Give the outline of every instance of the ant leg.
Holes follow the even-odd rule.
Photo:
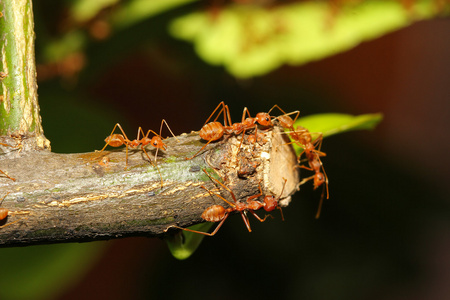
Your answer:
[[[270,113],[273,109],[278,108],[279,110],[280,111],[284,114],[282,115],[286,115],[286,112],[280,108],[276,103],[268,112],[270,115]]]
[[[151,158],[149,156],[147,152],[144,147],[144,146],[141,145],[141,148],[146,155],[153,167],[156,167],[157,170],[159,174],[161,181],[161,188],[163,188],[163,180],[162,175],[158,166],[157,167],[156,159],[156,154],[155,157],[155,163],[153,163]],[[157,150],[158,152],[158,147]]]
[[[250,213],[255,216],[255,218],[261,222],[266,222],[264,221],[268,218],[266,217],[271,217],[273,220],[273,216],[269,214],[267,214],[263,217],[265,218],[262,218],[256,214],[257,213],[252,210],[249,210]]]
[[[12,146],[8,144],[4,143],[0,143],[0,145],[13,148],[17,148],[17,146]]]
[[[225,127],[228,126],[232,126],[233,122],[232,124],[229,108],[228,105],[225,105],[225,112],[224,112],[227,116],[228,121],[228,125],[227,126],[225,119],[225,115],[224,118],[224,123]]]
[[[260,193],[256,195],[251,196],[247,199],[247,203],[248,202],[254,199],[258,198],[263,195],[260,183],[259,185],[259,189]]]
[[[247,107],[244,107],[241,123],[243,123],[245,121],[246,117],[247,114],[248,118],[252,118]],[[257,126],[255,123],[255,130],[254,134],[255,140],[254,146],[252,151],[254,151],[256,146],[257,138]],[[243,137],[244,139],[245,130],[244,128]],[[242,141],[241,142],[242,144]]]
[[[218,231],[220,229],[224,222],[227,218],[229,214],[227,213],[217,226],[212,233],[210,233],[199,231],[194,230],[187,228],[183,228],[175,225],[171,225],[163,231],[167,232],[169,228],[175,228],[183,230],[200,234],[208,236],[214,236]]]
[[[300,112],[301,111],[296,110],[298,111],[294,111],[290,113],[284,115],[289,116],[292,114],[296,114],[295,118],[293,120],[294,124],[295,122],[299,116]]]
[[[161,136],[163,124],[164,122],[166,125],[166,126],[174,138],[179,142],[178,138],[174,135],[169,126],[167,122],[163,119],[162,120],[160,128],[160,132],[159,136],[163,139]]]
[[[17,180],[15,178],[11,177],[6,173],[4,171],[0,170],[0,172],[8,178],[14,181]]]
[[[204,125],[207,124],[212,117],[219,108],[220,107],[222,106],[222,108],[219,112],[217,116],[214,120],[213,122],[215,122],[217,120],[221,113],[224,113],[226,105],[225,105],[223,101],[221,102],[220,102],[218,106],[217,106],[213,112],[209,117],[205,123]],[[225,114],[224,116],[224,121],[225,119]]]
[[[159,139],[158,144],[156,145],[152,144],[153,147],[156,147],[157,150],[156,151],[154,159],[156,165],[157,158],[157,154],[159,150],[160,147],[161,149],[161,146],[164,150],[166,146],[165,145],[161,140],[161,136],[162,135],[158,134],[152,130],[148,130],[147,133],[143,139],[141,141],[142,150],[149,142],[143,142],[144,138],[145,139],[149,141],[148,137],[149,133],[153,133],[155,135],[152,139],[153,141],[153,138],[158,137]],[[162,126],[163,122],[161,124],[160,132],[161,134]],[[173,135],[172,131],[169,129],[172,134]],[[175,136],[174,136],[177,140],[178,141],[179,141]],[[164,123],[165,121],[163,119]],[[166,124],[167,126],[167,123]]]
[[[297,111],[299,110],[293,112],[287,113],[276,104],[268,111],[268,114],[270,114],[270,112],[275,108],[279,108],[277,109],[283,113],[282,117],[283,116],[289,116],[293,114],[296,114],[296,116],[293,121],[294,124],[297,119],[300,113],[300,111]]]
[[[324,189],[322,189],[321,197],[319,203],[315,218],[318,219],[320,216],[321,211],[323,203],[324,191]]]
[[[287,183],[287,179],[283,178],[284,180],[282,191],[280,193],[279,197],[277,198],[277,202],[278,202],[282,195],[284,191],[286,183]],[[281,216],[283,221],[284,221],[284,214],[283,216],[282,208],[279,206],[276,207],[280,210],[280,212]]]
[[[189,158],[185,158],[185,160],[190,160],[196,157],[201,151],[205,149],[207,145],[213,141],[214,140],[209,140],[198,152],[191,157]]]
[[[145,138],[149,138],[148,137],[149,132],[147,132],[147,135],[144,135],[144,131],[143,131],[142,127],[140,127],[138,128],[138,132],[137,136],[136,141],[140,141],[141,140],[140,137],[141,132],[142,134],[143,139]]]
[[[4,200],[10,193],[11,192],[6,192],[8,193],[4,196],[3,197],[0,201],[0,206],[2,204]]]
[[[328,177],[323,166],[322,162],[320,162],[322,167],[322,169],[325,179],[325,183],[327,194],[327,198],[325,199],[329,199],[329,193],[328,182],[329,184],[328,179]]]
[[[99,151],[100,153],[104,151],[104,150],[109,144],[112,138],[113,134],[118,126],[123,135],[126,141],[128,138],[122,128],[120,124],[118,123],[116,123],[110,135],[107,137],[107,141],[104,147]]]
[[[283,144],[279,145],[276,146],[275,151],[277,151],[277,148],[280,147],[287,145],[294,144],[295,144],[301,148],[303,149],[304,145],[303,145],[296,140],[292,138],[291,137],[291,141]],[[289,134],[289,132],[281,132],[278,134]],[[300,155],[300,157],[302,153],[303,155],[304,150],[303,150]]]
[[[1,226],[0,227],[1,230],[3,228],[9,226],[22,220],[27,219],[27,217],[22,217],[24,218],[21,218],[17,220],[11,222]]]
[[[103,152],[105,149],[110,143],[112,139],[114,131],[115,131],[117,127],[119,128],[122,133],[123,137],[124,137],[123,143],[126,147],[126,163],[125,170],[128,166],[128,146],[130,142],[127,136],[119,123],[116,123],[111,133],[106,139],[106,143],[104,147],[99,151],[99,153]]]
[[[244,222],[246,227],[247,228],[249,232],[252,232],[248,218],[242,211],[239,211]]]
[[[283,221],[284,221],[284,217],[282,209],[280,206],[277,206],[277,207],[280,211],[281,216],[282,220]]]
[[[299,183],[297,184],[297,188],[299,188],[299,187],[312,179],[314,179],[314,176],[316,175],[313,175],[304,179]]]
[[[251,116],[247,107],[244,107],[243,113],[241,121],[242,124],[246,118],[245,115],[247,114],[249,119],[250,117],[251,119]]]
[[[213,192],[207,188],[203,186],[200,187],[208,191],[208,192],[212,195],[210,196],[215,195],[223,200],[228,204],[233,207],[235,207],[235,204],[234,204],[230,202],[220,195],[216,193]]]
[[[245,135],[246,129],[243,129],[243,131],[241,141],[238,148],[236,155],[236,159],[237,157],[237,155],[239,152],[245,137]]]
[[[301,165],[297,167],[311,171],[315,171],[313,168],[305,166],[306,165]]]
[[[229,191],[235,203],[237,202],[237,200],[232,190],[226,186],[218,180],[214,178],[209,174],[206,171],[206,169],[203,169],[204,173],[212,180],[216,182],[224,188]]]

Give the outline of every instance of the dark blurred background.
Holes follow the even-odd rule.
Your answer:
[[[180,10],[170,11],[113,35],[99,25],[99,33],[94,32],[95,24],[84,24],[86,31],[93,30],[90,41],[83,53],[74,53],[63,62],[48,62],[43,53],[48,42],[72,26],[65,18],[65,2],[35,1],[36,53],[38,68],[39,99],[44,130],[54,152],[85,152],[101,149],[114,124],[119,122],[131,137],[140,127],[157,130],[163,117],[176,134],[198,130],[221,100],[229,104],[233,120],[239,119],[244,105],[252,112],[266,111],[276,103],[287,111],[300,110],[302,116],[328,112],[358,114],[382,112],[385,118],[374,131],[350,132],[325,139],[322,149],[328,154],[323,163],[329,179],[330,199],[325,201],[320,219],[314,219],[321,192],[307,185],[294,195],[292,202],[284,211],[284,223],[277,217],[264,223],[252,222],[253,233],[248,233],[239,216],[230,217],[215,237],[206,237],[197,252],[186,261],[178,261],[172,257],[163,241],[157,239],[133,238],[97,243],[102,250],[79,277],[72,279],[55,299],[269,299],[374,299],[395,300],[450,299],[450,260],[449,143],[447,139],[450,128],[450,22],[448,18],[419,22],[409,27],[362,44],[347,52],[297,67],[284,66],[264,76],[245,80],[236,79],[225,72],[223,68],[210,66],[197,57],[191,44],[170,38],[164,23]]]

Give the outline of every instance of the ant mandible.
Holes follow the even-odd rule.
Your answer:
[[[201,216],[205,221],[212,222],[220,222],[216,227],[212,233],[193,230],[188,228],[184,228],[174,225],[172,225],[165,229],[166,233],[170,227],[201,234],[208,236],[214,236],[221,227],[231,212],[235,211],[239,212],[249,232],[251,232],[250,224],[246,212],[250,212],[255,218],[261,222],[264,222],[268,216],[272,217],[271,215],[267,215],[263,218],[259,217],[254,211],[263,208],[268,212],[272,211],[275,209],[279,209],[283,220],[284,220],[281,207],[278,205],[278,201],[283,193],[285,185],[287,180],[283,178],[284,182],[282,190],[278,199],[271,195],[265,195],[263,202],[253,200],[263,195],[260,184],[259,187],[260,194],[251,196],[247,199],[246,203],[238,202],[232,190],[216,179],[212,177],[203,169],[206,175],[212,180],[220,184],[224,188],[229,191],[235,203],[230,202],[220,195],[215,193],[203,186],[201,187],[207,191],[212,195],[216,195],[231,206],[227,209],[220,205],[214,205],[209,207],[203,212]]]

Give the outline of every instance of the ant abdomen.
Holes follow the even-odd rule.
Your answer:
[[[219,122],[210,122],[212,123],[205,124],[200,131],[199,134],[202,139],[209,141],[215,141],[219,139],[223,136],[225,131],[223,125]]]
[[[202,213],[201,217],[205,220],[209,222],[218,222],[222,220],[225,216],[226,212],[226,210],[223,206],[219,205],[214,205],[210,207],[209,207]]]

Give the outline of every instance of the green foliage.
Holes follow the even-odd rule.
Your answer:
[[[5,271],[0,280],[0,299],[14,299],[18,300],[23,299],[47,299],[55,297],[84,275],[101,253],[106,243],[102,242],[86,244],[62,244],[56,245],[34,246],[23,248],[12,248],[0,249],[0,254],[2,258],[2,270]]]
[[[112,20],[116,27],[122,28],[130,26],[135,24],[138,22],[165,12],[169,10],[185,4],[196,0],[154,0],[150,1],[146,0],[135,0],[124,3],[118,11],[112,16]]]
[[[406,26],[415,21],[430,18],[438,12],[434,1],[415,1],[410,9],[406,9],[400,1],[358,1],[353,5],[342,5],[333,12],[332,5],[325,1],[306,1],[277,6],[271,9],[252,5],[231,5],[220,10],[217,16],[208,11],[191,13],[174,20],[171,27],[171,32],[175,37],[192,42],[199,56],[209,63],[215,65],[223,65],[234,77],[245,78],[265,74],[285,64],[299,65],[316,60],[350,49],[363,41],[373,39],[392,31]]]
[[[205,236],[200,234],[187,231],[181,231],[176,234],[172,235],[166,237],[165,240],[171,253],[176,259],[183,260],[189,258],[195,251],[198,247]],[[189,229],[206,232],[211,228],[214,223],[208,222],[192,225]]]

